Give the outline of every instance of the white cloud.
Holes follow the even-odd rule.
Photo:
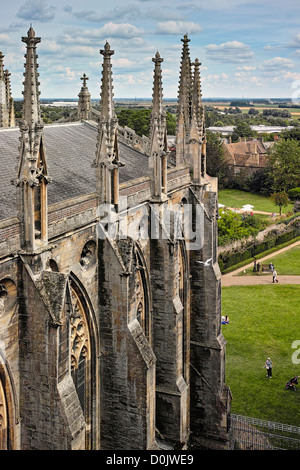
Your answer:
[[[183,16],[181,12],[164,7],[160,8],[156,8],[152,7],[153,8],[149,8],[146,12],[146,16],[153,19],[160,20],[178,20],[182,20]]]
[[[289,43],[287,47],[292,48],[300,48],[300,33],[296,35],[293,40]]]
[[[12,41],[8,34],[4,33],[0,33],[0,43],[3,44],[11,44],[12,42]]]
[[[195,34],[199,33],[203,30],[202,29],[200,25],[193,22],[181,21],[167,21],[163,22],[159,22],[157,25],[157,29],[156,33],[159,34],[173,35],[186,34]]]
[[[57,72],[59,72],[59,75],[64,79],[66,79],[72,81],[76,79],[76,74],[74,70],[70,70],[72,69],[70,67],[58,66],[52,71]]]
[[[237,70],[244,71],[251,71],[256,70],[256,66],[252,66],[242,65],[244,66],[239,66],[238,65]]]
[[[237,41],[231,41],[219,45],[211,44],[205,47],[208,59],[219,62],[226,63],[240,63],[250,61],[254,55],[250,48],[247,44]]]
[[[112,57],[112,66],[118,68],[131,68],[134,64],[135,63],[131,61],[126,58],[113,59]]]
[[[283,76],[284,79],[288,81],[291,81],[300,80],[300,73],[294,72],[288,72],[290,71],[286,72]]]
[[[289,69],[294,67],[294,62],[290,59],[285,58],[281,57],[274,57],[274,58],[266,60],[259,66],[259,69],[267,73],[280,73],[284,70]]]
[[[134,4],[127,4],[124,6],[119,6],[107,11],[101,10],[100,14],[93,10],[87,10],[73,11],[72,7],[68,5],[64,6],[64,11],[72,15],[78,19],[84,19],[90,22],[101,22],[108,21],[117,20],[128,18],[135,18],[140,16],[140,11],[138,6]]]
[[[101,29],[90,30],[90,36],[97,37],[109,37],[128,38],[132,38],[137,37],[145,33],[142,28],[138,28],[128,23],[118,23],[120,24],[110,22],[105,24]]]
[[[51,21],[55,16],[56,7],[49,5],[45,1],[41,0],[27,0],[19,9],[16,15],[19,18],[25,19],[29,21],[35,21],[46,22]]]
[[[263,49],[268,51],[269,50],[274,50],[279,49],[282,47],[279,45],[274,46],[276,45],[267,45],[263,47]]]

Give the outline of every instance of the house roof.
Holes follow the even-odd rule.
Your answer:
[[[49,205],[73,198],[96,192],[96,180],[95,169],[91,167],[95,158],[97,135],[97,124],[89,122],[70,123],[45,125],[44,132],[45,149],[49,176],[52,178],[52,183],[48,185],[48,199]],[[16,216],[16,187],[11,184],[11,180],[17,178],[17,161],[20,132],[19,128],[0,128],[0,219]],[[126,165],[120,167],[119,171],[120,183],[149,175],[148,164],[148,157],[123,143],[119,143],[119,160]]]
[[[256,152],[260,154],[266,154],[267,152],[266,148],[265,148],[263,143],[259,140],[253,140],[251,141],[245,141],[247,142],[241,141],[236,143],[226,144],[226,147],[230,154],[235,156],[236,155],[245,155],[251,153],[253,153],[254,145],[256,145]]]

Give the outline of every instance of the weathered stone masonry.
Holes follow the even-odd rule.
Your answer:
[[[230,412],[230,391],[225,383],[225,342],[221,332],[221,276],[217,261],[217,181],[206,174],[204,110],[201,99],[199,61],[191,62],[187,35],[184,39],[179,84],[176,165],[168,160],[165,115],[162,102],[162,59],[159,53],[154,56],[153,105],[147,150],[134,148],[121,138],[114,107],[111,60],[113,52],[107,42],[100,52],[103,58],[100,113],[93,113],[84,73],[77,122],[44,126],[40,113],[36,47],[40,41],[31,27],[22,41],[26,44],[23,118],[19,128],[0,128],[0,171],[1,202],[0,213],[0,449],[49,450],[102,449],[228,449],[228,419]],[[187,205],[192,206],[194,229],[200,232],[202,243],[191,251],[185,231],[176,237],[176,219],[172,215],[169,228],[162,217],[176,205],[182,212]],[[121,227],[125,217],[138,230],[155,228],[158,236],[153,238],[104,232],[106,226],[98,224],[103,218],[100,203],[116,211],[116,227]],[[195,217],[200,207],[202,216],[200,228]],[[210,259],[208,267],[199,263]],[[127,197],[127,209],[121,205]]]

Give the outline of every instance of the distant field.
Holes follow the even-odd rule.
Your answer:
[[[254,106],[248,107],[240,106],[236,106],[241,110],[243,114],[247,114],[250,108],[258,109],[261,113],[264,109],[275,109],[286,110],[290,112],[292,116],[300,116],[300,109],[298,108],[288,108],[290,107],[282,108],[277,108],[279,107],[275,105],[259,104],[255,104]],[[224,111],[224,109],[229,107],[230,103],[229,101],[226,105],[226,103],[209,103],[209,105],[220,109],[218,110]]]
[[[231,189],[225,189],[219,191],[219,203],[223,204],[227,207],[242,209],[243,205],[250,204],[254,206],[253,211],[260,211],[272,213],[279,213],[279,208],[271,201],[270,197],[260,195],[242,191]],[[287,207],[282,209],[282,214],[292,211],[293,204],[289,204]]]

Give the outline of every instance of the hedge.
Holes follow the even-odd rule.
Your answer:
[[[237,252],[221,253],[218,258],[219,266],[222,273],[226,270],[231,267],[239,264],[273,248],[283,244],[292,240],[300,235],[300,226],[292,229],[282,234],[275,236],[271,236],[259,244],[254,242],[252,245],[248,246],[245,250],[241,252]]]

